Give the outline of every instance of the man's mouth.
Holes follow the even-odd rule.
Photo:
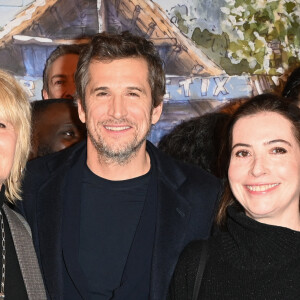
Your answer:
[[[105,126],[104,125],[105,129],[112,131],[121,131],[125,130],[130,129],[130,126]]]

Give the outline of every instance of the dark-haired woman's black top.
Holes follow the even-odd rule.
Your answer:
[[[209,240],[209,256],[205,269],[198,299],[256,299],[300,299],[300,232],[291,230],[283,227],[267,225],[251,219],[234,207],[229,207],[228,211],[227,232],[220,232]],[[188,245],[180,256],[170,287],[168,300],[191,300],[192,296],[196,274],[199,263],[201,248],[201,243],[195,241]]]

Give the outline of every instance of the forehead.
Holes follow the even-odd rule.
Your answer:
[[[111,80],[113,78],[116,80],[122,78],[122,80],[133,79],[142,81],[148,79],[148,65],[146,60],[143,58],[136,57],[138,58],[125,58],[112,60],[102,61],[92,60],[89,67],[90,80],[97,79],[107,79]]]
[[[11,123],[13,126],[14,127],[18,127],[20,124],[19,119],[20,121],[20,112],[18,108],[10,102],[6,101],[3,104],[1,100],[0,103],[0,119],[7,122]]]
[[[50,121],[54,123],[64,119],[70,119],[70,115],[77,113],[77,109],[65,103],[54,103],[50,105],[45,109],[45,110],[39,113],[38,114],[38,118],[40,122],[50,122]],[[48,100],[43,100],[46,101]]]
[[[235,123],[232,134],[233,142],[261,141],[272,139],[282,139],[288,137],[295,140],[293,129],[294,127],[290,120],[289,120],[280,114],[275,112],[261,112],[256,114],[248,116],[242,117]]]
[[[66,72],[67,73],[73,72],[74,73],[76,69],[79,57],[79,55],[75,54],[65,54],[58,57],[58,58],[53,61],[49,69],[50,73],[62,72],[62,73]]]

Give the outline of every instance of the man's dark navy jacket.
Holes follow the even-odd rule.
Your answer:
[[[156,227],[152,260],[150,290],[150,300],[162,300],[166,298],[168,287],[179,255],[185,246],[191,241],[197,239],[206,239],[210,234],[211,228],[215,210],[220,191],[220,181],[200,168],[176,161],[162,153],[149,142],[147,142],[147,149],[152,151],[152,156],[155,161],[157,178],[157,206]],[[67,172],[86,148],[86,143],[81,143],[67,149],[29,162],[27,166],[23,188],[23,199],[21,209],[31,227],[33,239],[49,299],[63,299],[62,233],[63,197],[66,176]],[[77,174],[81,177],[82,173]]]

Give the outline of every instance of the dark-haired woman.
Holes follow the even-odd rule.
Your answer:
[[[207,248],[208,257],[204,257],[202,252],[205,242],[201,241],[196,241],[188,245],[180,257],[170,287],[168,299],[176,300],[199,299],[300,299],[300,216],[299,209],[300,187],[300,109],[286,100],[272,95],[262,95],[253,98],[241,106],[233,116],[228,127],[228,139],[222,155],[227,163],[227,180],[224,194],[221,200],[217,218],[217,222],[223,229],[207,241]],[[206,262],[201,276],[199,266],[200,260]],[[198,291],[194,288],[200,286]]]

